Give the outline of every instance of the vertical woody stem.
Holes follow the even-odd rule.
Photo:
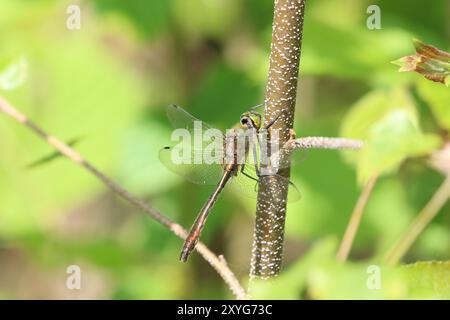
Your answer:
[[[306,0],[275,0],[275,6],[273,24],[269,74],[265,100],[265,124],[267,125],[277,118],[275,122],[270,128],[270,133],[276,130],[279,135],[279,142],[281,146],[290,139],[289,131],[293,128],[294,114],[295,108],[303,26],[304,9]],[[284,235],[288,184],[286,179],[277,179],[275,175],[260,178],[256,215],[250,275],[254,277],[268,278],[277,275],[281,268],[284,243]],[[290,166],[283,167],[278,173],[288,179],[290,175]],[[287,163],[282,158],[281,163]]]

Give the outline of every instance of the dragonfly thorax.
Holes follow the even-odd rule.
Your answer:
[[[233,129],[228,131],[224,138],[224,145],[223,164],[226,165],[232,164],[233,165],[240,165],[244,164],[246,160],[249,147],[249,143],[248,130],[237,129]]]

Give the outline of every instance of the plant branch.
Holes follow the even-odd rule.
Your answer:
[[[430,200],[422,210],[398,242],[389,250],[385,258],[386,262],[391,265],[394,265],[398,263],[406,253],[421,233],[439,212],[450,197],[450,176],[449,174]]]
[[[285,144],[285,148],[293,150],[298,149],[308,149],[312,148],[325,149],[359,149],[363,147],[363,143],[361,140],[357,140],[346,138],[319,137],[302,137],[289,141]]]
[[[185,239],[188,233],[182,226],[176,223],[126,190],[100,171],[73,149],[55,137],[48,134],[46,132],[11,105],[0,96],[0,112],[3,112],[29,129],[34,133],[44,140],[64,156],[82,167],[95,176],[110,189],[124,199],[146,213],[152,218],[167,228],[174,234],[180,238]],[[233,273],[227,265],[223,257],[219,257],[206,247],[203,243],[199,242],[195,248],[209,264],[214,268],[238,299],[243,299],[247,297],[246,291],[243,288]]]
[[[363,213],[369,198],[377,179],[378,178],[374,177],[369,180],[364,187],[352,213],[350,220],[348,224],[344,235],[336,256],[336,260],[343,262],[347,259],[349,254],[355,237],[360,224]]]
[[[290,139],[290,131],[293,126],[297,89],[305,4],[306,0],[275,0],[269,72],[265,100],[265,125],[274,124],[270,127],[269,134],[273,136],[274,131],[279,133],[279,141],[281,146]],[[288,179],[279,179],[275,176],[267,176],[259,179],[259,184],[250,273],[251,277],[269,278],[278,274],[281,268],[284,243],[284,236],[288,183]],[[288,165],[277,173],[281,176],[289,179],[290,174],[290,166]],[[289,165],[289,154],[280,160]]]

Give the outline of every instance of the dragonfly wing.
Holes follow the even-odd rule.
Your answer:
[[[194,117],[182,108],[176,105],[169,105],[166,110],[168,118],[175,128],[186,129],[188,137],[184,137],[186,140],[180,142],[180,144],[173,147],[167,147],[160,150],[159,159],[168,169],[196,184],[201,184],[214,185],[218,183],[223,173],[223,142],[224,136],[220,130],[211,130],[207,132],[211,127],[207,124]]]
[[[195,164],[194,160],[196,156],[202,157],[203,155],[200,150],[193,150],[187,158],[183,158],[184,161],[180,161],[173,155],[177,152],[174,147],[167,147],[160,150],[159,154],[159,158],[162,164],[171,171],[185,178],[191,182],[196,184],[209,185],[216,185],[221,179],[223,172],[223,168],[221,164],[217,163],[208,164],[204,163]]]
[[[172,125],[176,128],[183,128],[193,132],[194,129],[194,123],[197,122],[200,124],[203,131],[207,130],[211,128],[209,125],[193,116],[181,107],[172,104],[172,105],[167,106],[166,111],[168,118]]]

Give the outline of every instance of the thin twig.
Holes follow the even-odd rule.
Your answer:
[[[350,251],[360,223],[364,210],[377,179],[378,178],[374,177],[369,180],[364,187],[355,207],[353,211],[349,222],[336,256],[336,260],[343,262],[347,259]]]
[[[422,210],[401,238],[388,252],[385,258],[386,262],[391,265],[394,265],[398,263],[406,253],[421,233],[439,212],[450,197],[450,175],[445,178],[444,181],[435,193],[431,199]]]
[[[55,137],[48,134],[24,115],[6,101],[0,96],[0,110],[28,128],[37,135],[66,157],[79,165],[95,176],[114,192],[126,200],[146,213],[150,215],[150,217],[166,227],[181,239],[185,239],[187,235],[187,231],[180,225],[165,216],[126,190],[100,171],[73,149]],[[243,299],[247,297],[246,292],[237,279],[233,272],[228,268],[227,264],[210,250],[202,243],[198,243],[196,249],[203,257],[218,273],[233,293],[239,299]]]
[[[288,141],[286,147],[290,149],[308,149],[312,148],[325,149],[359,149],[363,147],[363,142],[360,140],[345,138],[319,137],[302,137],[294,140]]]

